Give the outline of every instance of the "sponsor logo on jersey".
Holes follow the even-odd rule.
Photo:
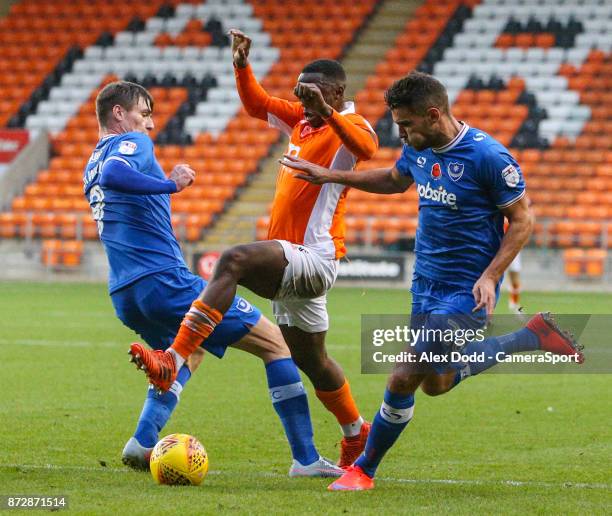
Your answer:
[[[450,193],[442,186],[433,189],[428,181],[426,185],[420,184],[417,187],[418,196],[423,199],[435,201],[448,206],[452,209],[457,209],[456,196],[454,193]]]
[[[520,176],[518,171],[513,165],[509,165],[502,170],[502,176],[506,183],[510,188],[515,188],[519,184],[520,180]]]
[[[122,141],[119,146],[118,151],[120,153],[126,155],[133,155],[135,152],[137,148],[137,144],[135,142],[129,141]]]
[[[253,312],[253,307],[249,302],[242,298],[240,298],[236,306],[237,309],[245,313],[249,313]]]
[[[438,180],[442,177],[442,173],[441,168],[439,163],[434,163],[432,166],[430,174],[431,176],[434,180]]]
[[[464,164],[457,162],[452,162],[448,164],[447,169],[448,174],[451,179],[456,182],[462,177],[464,170]]]
[[[418,156],[417,159],[417,164],[420,168],[424,168],[425,165],[427,160],[424,156]]]
[[[479,132],[473,136],[473,140],[478,142],[484,140],[486,137],[485,133]]]

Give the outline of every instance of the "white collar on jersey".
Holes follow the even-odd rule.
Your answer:
[[[339,113],[345,115],[343,114],[355,113],[355,106],[354,102],[350,101],[346,101],[343,106],[343,110]]]
[[[449,151],[455,147],[463,138],[469,129],[469,125],[464,122],[459,122],[463,126],[457,135],[446,145],[442,147],[438,148],[432,148],[433,153],[444,153]]]

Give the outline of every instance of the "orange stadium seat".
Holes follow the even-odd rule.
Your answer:
[[[42,264],[47,266],[54,267],[60,264],[62,242],[60,240],[53,239],[49,240],[44,240],[41,247],[41,260]]]
[[[596,248],[573,248],[566,249],[563,256],[565,272],[569,277],[584,277],[596,279],[601,277],[605,271],[605,266],[607,258],[607,250]]]

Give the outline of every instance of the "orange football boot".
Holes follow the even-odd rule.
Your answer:
[[[370,490],[374,488],[374,480],[365,473],[362,468],[356,465],[352,465],[346,469],[344,475],[328,486],[328,490],[333,491],[357,491]]]
[[[536,334],[539,340],[541,349],[550,352],[561,355],[576,355],[576,362],[581,364],[584,362],[583,347],[577,343],[572,334],[559,328],[550,312],[536,314],[527,324],[526,327]]]
[[[161,391],[165,392],[169,390],[176,378],[177,374],[176,366],[174,358],[169,352],[157,350],[151,350],[139,343],[131,343],[129,353],[132,357],[131,362],[135,363],[138,368],[143,370],[147,376],[151,384]]]
[[[352,465],[355,461],[358,458],[365,448],[366,442],[371,428],[371,424],[367,422],[363,422],[359,435],[352,437],[344,437],[341,442],[341,451],[340,458],[338,462],[338,466],[345,469]]]

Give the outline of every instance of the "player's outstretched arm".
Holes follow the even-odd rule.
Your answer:
[[[372,193],[389,194],[404,192],[413,182],[412,178],[405,176],[401,176],[396,168],[353,171],[341,170],[331,170],[299,158],[285,155],[279,162],[283,165],[298,171],[295,177],[314,184],[336,183]]]
[[[249,64],[248,59],[251,43],[251,39],[242,32],[236,29],[231,29],[229,33],[232,39],[232,55],[238,92],[245,109],[250,116],[267,121],[269,113],[277,117],[291,128],[302,119],[303,108],[299,102],[291,102],[269,95],[258,82]]]
[[[174,181],[177,187],[177,192],[179,192],[193,184],[196,174],[194,170],[187,164],[177,164],[170,173],[169,178],[170,180]]]
[[[195,172],[187,165],[178,165],[173,169],[169,179],[159,179],[142,173],[128,165],[124,160],[111,158],[103,165],[99,182],[100,186],[123,193],[142,195],[171,194],[179,192],[191,184],[195,178]]]
[[[524,196],[515,203],[500,210],[509,221],[508,229],[504,236],[499,250],[489,265],[474,286],[473,291],[476,303],[475,311],[485,307],[488,315],[492,315],[495,305],[495,288],[505,271],[528,240],[533,229],[534,219],[529,207],[528,198]]]

